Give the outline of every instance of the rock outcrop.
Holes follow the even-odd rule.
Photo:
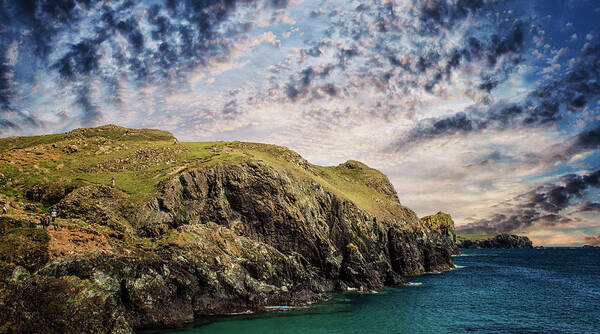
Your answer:
[[[442,212],[438,212],[437,214],[428,216],[421,218],[424,225],[428,227],[431,232],[432,236],[438,243],[438,247],[449,250],[452,255],[460,255],[456,242],[456,237],[454,225],[454,222],[449,214]]]
[[[499,234],[490,239],[480,240],[471,240],[467,239],[461,241],[458,245],[459,248],[533,248],[532,242],[529,238],[525,236],[521,236],[506,234]]]
[[[256,157],[235,153],[235,159],[223,159],[190,168],[178,168],[155,186],[155,194],[145,199],[135,198],[118,188],[90,183],[77,186],[51,201],[59,213],[61,225],[46,232],[22,217],[3,218],[3,237],[15,246],[0,253],[0,332],[57,332],[70,333],[93,332],[130,333],[134,329],[178,326],[192,321],[196,316],[264,309],[267,305],[298,305],[323,300],[325,292],[344,291],[350,288],[370,290],[404,283],[403,276],[453,268],[452,255],[457,253],[453,223],[449,215],[443,213],[419,219],[413,211],[401,205],[395,190],[384,175],[354,160],[336,167],[316,167],[289,150],[244,143],[227,149],[248,152],[270,152],[268,157],[261,153]],[[46,199],[37,187],[33,198]]]

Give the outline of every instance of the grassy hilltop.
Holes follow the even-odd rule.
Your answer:
[[[286,148],[274,145],[237,142],[183,142],[175,145],[173,135],[164,131],[148,129],[128,129],[110,124],[102,127],[77,129],[67,133],[41,136],[0,138],[0,196],[4,195],[6,200],[37,205],[40,210],[53,204],[71,190],[80,186],[94,184],[109,184],[112,177],[116,178],[116,188],[126,192],[133,199],[144,201],[154,196],[159,182],[187,169],[212,166],[221,162],[235,163],[255,159],[262,160],[294,174],[301,179],[312,180],[324,185],[331,191],[354,202],[360,207],[375,215],[387,215],[386,204],[396,196],[385,175],[357,161],[349,161],[336,167],[324,167],[310,164],[296,153]]]
[[[386,175],[353,159],[337,166],[324,167],[311,164],[296,153],[284,147],[256,143],[226,142],[177,143],[170,133],[157,130],[137,130],[108,125],[52,135],[0,139],[0,201],[10,201],[9,215],[0,216],[0,331],[35,332],[94,332],[133,333],[132,329],[181,325],[192,321],[196,316],[258,310],[268,305],[300,305],[321,300],[324,292],[346,291],[348,287],[370,290],[403,283],[402,276],[453,268],[451,254],[456,254],[453,222],[449,215],[441,213],[419,219],[413,211],[401,205]],[[48,209],[57,210],[57,225],[43,229],[37,224]]]

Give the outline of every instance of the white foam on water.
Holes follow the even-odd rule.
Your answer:
[[[347,291],[357,291],[357,288],[349,287],[347,287]]]
[[[407,286],[421,286],[424,284],[421,282],[409,282],[408,281]]]
[[[265,306],[265,309],[270,310],[290,310],[298,307],[288,306]]]
[[[246,311],[239,312],[227,313],[225,314],[228,315],[239,315],[254,314],[254,312],[250,310],[246,310]]]
[[[467,266],[455,265],[454,264],[454,268],[457,269],[461,269],[466,267]]]

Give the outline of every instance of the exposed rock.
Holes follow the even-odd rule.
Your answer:
[[[49,237],[45,230],[33,228],[13,228],[4,234],[0,235],[0,257],[3,261],[13,263],[24,267],[31,271],[34,271],[46,264],[49,259],[48,252],[48,247]]]
[[[81,168],[82,171],[89,172],[115,172],[127,170],[139,171],[158,166],[165,163],[169,164],[174,162],[180,154],[184,152],[184,148],[178,146],[176,147],[148,148],[139,149],[124,158],[119,158],[110,160],[106,160]],[[101,147],[100,151],[105,152],[105,148]]]
[[[450,250],[452,255],[459,255],[460,253],[456,244],[456,237],[454,225],[454,222],[449,214],[441,212],[436,213],[438,214],[428,216],[421,218],[423,222],[432,232],[432,234],[436,235],[435,239],[440,243],[436,246],[446,249]]]
[[[159,186],[159,196],[143,208],[132,206],[124,193],[108,186],[89,186],[77,189],[64,198],[57,206],[63,214],[80,217],[126,234],[126,221],[136,233],[168,242],[129,256],[101,255],[51,263],[41,271],[45,275],[56,277],[75,275],[83,279],[105,278],[97,282],[121,301],[127,321],[133,328],[171,326],[191,321],[196,315],[226,313],[259,308],[271,304],[298,304],[321,299],[320,293],[350,287],[361,289],[375,289],[402,282],[401,276],[452,268],[451,254],[455,252],[452,221],[448,215],[440,213],[423,224],[412,211],[398,204],[389,208],[392,219],[380,219],[359,208],[352,202],[330,192],[318,183],[309,194],[302,190],[292,176],[261,161],[251,160],[243,163],[222,164],[209,168],[186,171]]]
[[[521,236],[506,234],[499,234],[492,238],[484,240],[465,240],[458,244],[458,248],[533,248],[531,240],[525,236]]]
[[[50,182],[43,183],[34,185],[32,188],[28,189],[25,193],[26,198],[31,201],[40,202],[47,204],[56,204],[67,195],[77,187],[64,181],[60,180],[59,181],[50,183]]]
[[[356,161],[350,161],[329,170],[310,164],[293,151],[269,145],[268,150],[280,159],[274,163],[238,154],[237,158],[180,170],[159,183],[150,199],[135,199],[117,188],[95,184],[89,184],[48,196],[44,188],[32,188],[30,200],[52,203],[61,218],[71,224],[47,231],[24,226],[26,221],[5,219],[3,240],[15,246],[0,255],[0,311],[0,331],[81,333],[86,332],[130,333],[134,329],[183,325],[198,316],[264,309],[267,305],[300,305],[325,299],[323,293],[352,288],[370,290],[403,283],[403,276],[453,268],[452,255],[457,253],[452,218],[443,213],[419,219],[413,211],[401,205],[396,193],[386,176]],[[72,140],[81,140],[98,132],[115,136],[101,141],[116,147],[116,136],[126,130],[116,127],[78,130],[68,134]],[[342,191],[325,181],[326,173],[336,173],[349,186]],[[265,149],[258,144],[240,144],[246,149]],[[125,132],[124,136],[145,136],[143,132]],[[150,162],[153,153],[149,150],[142,160]],[[225,148],[235,154],[236,144]]]
[[[4,297],[0,303],[0,332],[5,333],[111,333],[119,334],[132,333],[132,329],[123,315],[122,308],[111,293],[88,280],[83,280],[74,276],[55,277],[40,275],[35,275],[15,282],[11,280],[0,281],[0,289],[3,293]]]
[[[75,145],[68,145],[63,147],[63,151],[66,153],[73,153],[78,152],[78,147]]]

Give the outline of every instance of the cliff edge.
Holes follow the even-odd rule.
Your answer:
[[[357,161],[350,161],[334,167],[321,167],[309,163],[292,150],[272,145],[234,142],[196,143],[177,143],[169,133],[163,131],[127,129],[115,126],[105,126],[55,135],[0,139],[0,201],[10,202],[8,215],[0,217],[0,332],[95,332],[130,333],[135,329],[180,326],[201,315],[220,314],[262,309],[269,305],[301,305],[325,299],[323,293],[350,289],[370,290],[403,283],[403,276],[453,268],[451,255],[456,253],[454,229],[450,216],[442,213],[419,219],[413,211],[401,205],[396,192],[385,175]],[[53,209],[57,212],[56,222],[47,228],[40,227],[40,218]]]

